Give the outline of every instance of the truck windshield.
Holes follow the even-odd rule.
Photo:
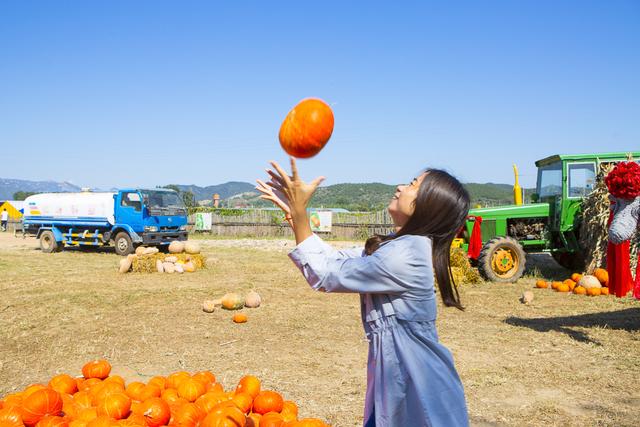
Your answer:
[[[186,215],[186,207],[177,193],[168,191],[156,191],[144,190],[142,192],[144,199],[145,206],[152,212],[154,211],[158,212],[159,211],[166,215]]]
[[[561,162],[559,162],[538,168],[537,192],[540,198],[554,196],[562,195],[562,166]]]

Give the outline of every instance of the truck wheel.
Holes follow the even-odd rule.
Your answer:
[[[42,232],[40,236],[40,247],[43,253],[48,253],[59,252],[62,248],[63,244],[56,241],[54,235],[52,231],[47,230]]]
[[[134,252],[134,247],[130,236],[125,232],[120,232],[116,234],[114,241],[115,247],[115,251],[118,255],[125,256],[130,254]]]
[[[515,282],[522,276],[525,268],[526,256],[522,246],[514,239],[510,237],[497,237],[487,242],[482,249],[478,259],[478,269],[481,275],[489,281],[506,283]]]

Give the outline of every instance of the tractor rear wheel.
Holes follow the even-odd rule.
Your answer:
[[[487,280],[495,282],[510,283],[517,281],[523,274],[525,267],[526,259],[526,255],[522,247],[517,240],[510,237],[497,237],[490,240],[484,245],[478,258],[478,269],[481,275]]]

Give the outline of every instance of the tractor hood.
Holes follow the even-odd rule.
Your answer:
[[[533,204],[513,205],[472,209],[469,212],[469,216],[479,216],[484,219],[513,218],[547,217],[549,216],[550,207],[548,203],[537,203]]]

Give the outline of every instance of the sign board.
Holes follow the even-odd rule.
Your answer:
[[[212,228],[212,213],[195,213],[195,231],[210,231]]]
[[[312,232],[331,232],[332,222],[332,212],[330,211],[311,210],[309,214],[310,224]]]

